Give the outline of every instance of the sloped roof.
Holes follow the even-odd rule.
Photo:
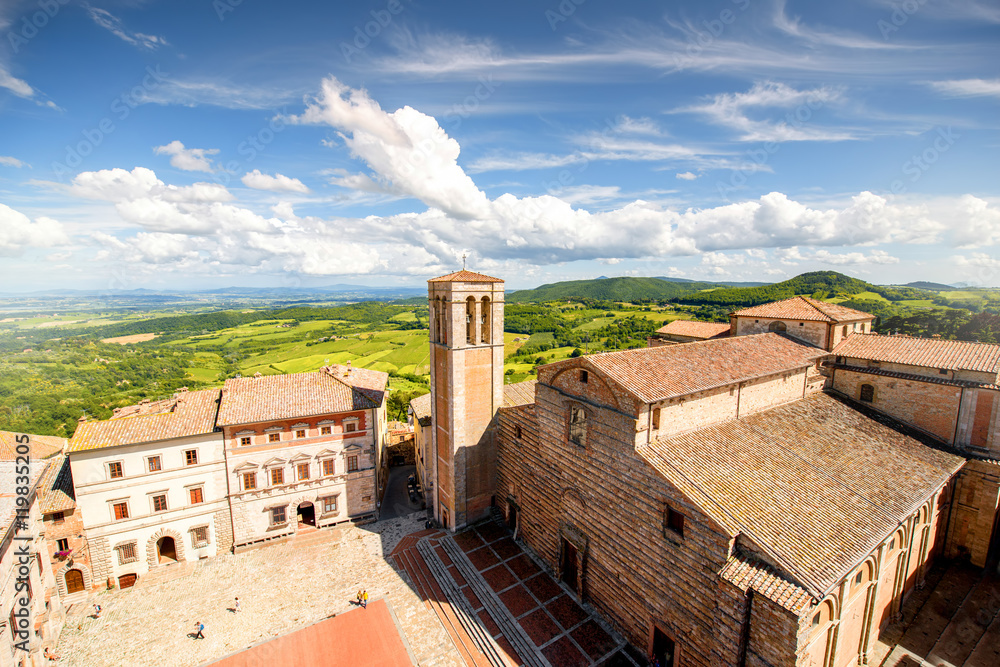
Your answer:
[[[703,339],[707,339],[718,337],[728,336],[730,332],[730,325],[726,323],[705,322],[684,320],[674,320],[656,331],[656,333],[668,335],[677,335]]]
[[[431,394],[429,393],[412,399],[409,404],[415,419],[419,421],[419,420],[431,417]]]
[[[75,493],[73,484],[71,467],[67,456],[60,454],[45,471],[39,486],[40,504],[40,511],[45,514],[73,509],[75,505]]]
[[[783,575],[770,566],[746,554],[737,553],[730,557],[720,572],[720,577],[732,583],[743,591],[752,590],[784,608],[798,614],[814,604],[812,597],[806,590]]]
[[[840,322],[852,321],[875,318],[871,314],[834,304],[824,302],[802,296],[797,296],[792,298],[751,307],[737,311],[733,314],[738,317],[755,317],[809,321]]]
[[[197,391],[177,393],[170,399],[142,404],[120,410],[111,419],[102,421],[84,422],[78,426],[70,443],[69,452],[74,452],[177,438],[210,433],[215,430],[220,389],[208,389]]]
[[[19,437],[27,436],[31,457],[43,459],[51,457],[61,452],[68,442],[66,438],[55,436],[47,436],[4,431],[0,431],[0,460],[11,461],[15,460]]]
[[[332,365],[315,372],[229,379],[225,382],[219,412],[218,425],[225,426],[295,418],[376,408],[381,405],[389,375],[383,372],[340,365]]]
[[[932,441],[876,413],[863,412],[830,395],[818,393],[788,404],[742,418],[658,440],[638,450],[639,455],[724,526],[744,534],[773,557],[776,565],[817,598],[822,596],[897,528],[902,521],[964,465],[965,459],[931,447]]]
[[[463,270],[428,280],[429,283],[442,282],[487,282],[496,283],[505,282],[501,279],[474,272],[463,269]]]
[[[884,336],[876,334],[851,334],[833,350],[833,355],[873,360],[882,362],[958,370],[978,371],[994,374],[1000,373],[1000,345],[984,343],[908,337],[904,336]]]
[[[512,407],[534,403],[537,380],[531,379],[519,383],[507,384],[504,385],[504,407]]]
[[[793,338],[776,333],[763,333],[754,335],[721,338],[676,345],[608,352],[590,355],[580,358],[610,378],[646,404],[666,399],[804,367],[829,354],[825,351]],[[576,363],[579,360],[565,360],[549,366]]]

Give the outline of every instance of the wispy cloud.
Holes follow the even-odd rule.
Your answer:
[[[824,86],[818,88],[798,90],[785,84],[766,81],[757,83],[746,93],[726,93],[714,95],[706,103],[675,109],[674,113],[692,113],[704,116],[712,123],[726,127],[741,133],[737,140],[752,142],[826,141],[845,141],[859,138],[855,130],[824,127],[815,122],[808,122],[821,107],[840,102],[843,94],[842,89]],[[791,111],[781,120],[760,120],[749,117],[750,110],[777,109]]]
[[[676,178],[682,180],[686,180],[691,181],[697,179],[699,176],[689,171],[687,172],[679,173],[675,174]]]
[[[165,145],[154,147],[154,152],[159,155],[171,155],[170,164],[175,167],[187,171],[213,172],[212,160],[207,156],[218,154],[220,149],[206,149],[186,148],[182,142],[175,140]]]
[[[164,105],[178,105],[191,107],[210,106],[241,110],[254,110],[261,109],[276,110],[288,103],[301,99],[307,91],[305,88],[293,90],[278,87],[270,88],[254,85],[240,85],[224,79],[181,80],[172,77],[147,93],[142,101]]]
[[[19,168],[26,166],[31,166],[18,159],[10,156],[0,156],[0,165],[1,165]]]
[[[168,44],[164,37],[136,32],[129,30],[120,19],[106,10],[86,5],[89,16],[97,25],[107,30],[124,41],[136,47],[153,50]]]
[[[928,82],[931,87],[949,97],[1000,97],[1000,79],[963,79],[955,80]]]

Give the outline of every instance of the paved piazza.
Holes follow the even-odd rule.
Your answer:
[[[352,526],[304,534],[291,541],[203,561],[175,564],[146,575],[132,589],[99,592],[72,605],[57,647],[61,664],[94,667],[101,665],[200,665],[354,608],[352,602],[359,588],[367,588],[370,599],[384,598],[390,603],[419,666],[465,666],[441,623],[385,558],[403,536],[424,528],[424,511],[409,516],[359,527]],[[205,623],[205,639],[192,639],[196,620]],[[93,603],[103,605],[101,619],[91,618]],[[230,610],[237,595],[243,609],[237,614]]]

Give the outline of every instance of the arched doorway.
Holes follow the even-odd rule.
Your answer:
[[[315,516],[315,508],[312,502],[304,501],[298,505],[297,514],[299,527],[306,526],[316,527]]]
[[[788,329],[785,323],[781,321],[772,321],[769,326],[769,331],[774,332],[784,332]]]
[[[161,564],[175,562],[177,561],[176,546],[174,538],[167,536],[160,538],[157,542],[157,548],[158,562]]]
[[[71,594],[84,591],[85,589],[84,578],[83,571],[76,569],[72,569],[65,572],[65,579],[67,594]]]

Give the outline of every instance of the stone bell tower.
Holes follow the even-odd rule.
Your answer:
[[[453,530],[487,517],[494,493],[496,455],[491,432],[494,417],[503,402],[504,324],[504,285],[503,280],[464,270],[429,280],[431,399],[434,500],[434,518],[447,528]]]

